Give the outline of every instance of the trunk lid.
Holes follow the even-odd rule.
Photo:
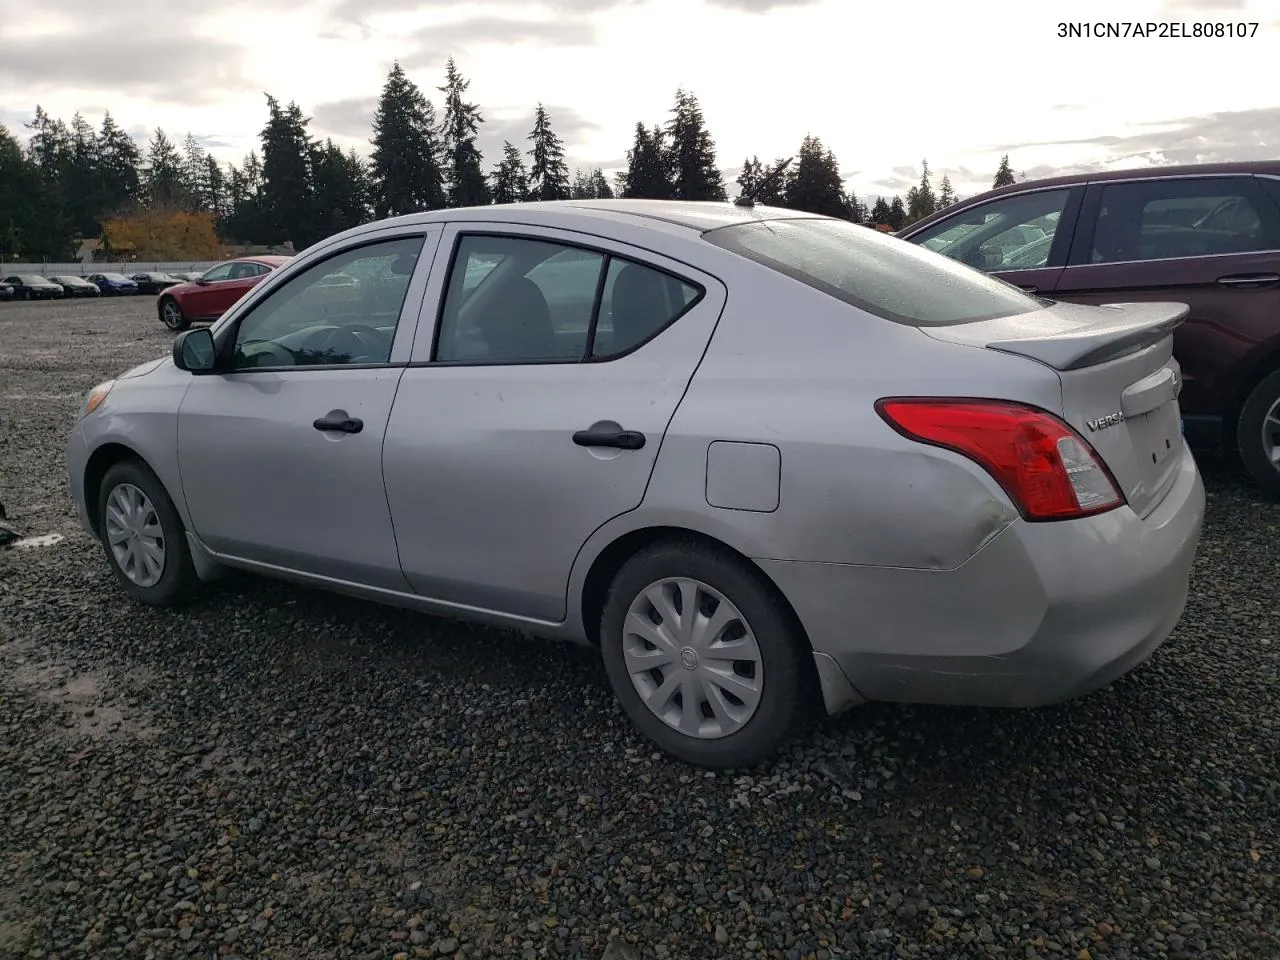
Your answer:
[[[1171,488],[1184,445],[1178,399],[1182,384],[1181,369],[1172,355],[1172,332],[1188,314],[1188,306],[1178,303],[1142,303],[1096,306],[1056,303],[1034,313],[950,326],[920,328],[922,333],[942,341],[1018,355],[1046,365],[1056,372],[1062,384],[1062,410],[1056,411],[1088,441],[1111,472],[1131,508],[1142,517],[1150,513]]]

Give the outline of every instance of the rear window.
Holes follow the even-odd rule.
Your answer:
[[[916,326],[936,326],[1000,318],[1039,310],[1044,305],[1011,285],[924,248],[847,221],[817,218],[756,221],[714,229],[703,234],[706,241],[752,260],[883,319]]]

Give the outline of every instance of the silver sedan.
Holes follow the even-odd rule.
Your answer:
[[[230,567],[598,648],[623,711],[648,738],[676,757],[704,766],[741,767],[766,759],[811,711],[831,714],[867,700],[1031,707],[1097,690],[1146,659],[1179,622],[1201,530],[1205,489],[1179,429],[1180,374],[1169,335],[1187,312],[1182,304],[1082,306],[1048,303],[920,247],[842,221],[762,206],[640,201],[555,202],[436,211],[361,226],[314,245],[251,291],[211,327],[178,335],[172,352],[90,390],[66,448],[71,487],[83,526],[101,541],[120,586],[141,603],[171,605]]]

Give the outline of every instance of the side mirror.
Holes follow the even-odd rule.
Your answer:
[[[198,285],[202,286],[206,285],[211,281],[209,281],[203,277],[198,277],[194,282]]]
[[[198,328],[183,332],[174,340],[172,357],[176,368],[196,374],[211,372],[216,364],[216,348],[212,332],[207,328]]]

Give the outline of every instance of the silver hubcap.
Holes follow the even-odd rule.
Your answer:
[[[165,321],[168,326],[175,327],[181,323],[181,315],[180,310],[176,304],[170,301],[165,303],[163,308]]]
[[[1272,406],[1263,421],[1262,434],[1262,444],[1264,453],[1274,469],[1280,472],[1280,398]]]
[[[734,733],[750,720],[759,706],[763,683],[763,668],[758,643],[744,617],[730,601],[712,587],[690,578],[667,578],[651,584],[633,600],[623,624],[623,651],[626,667],[636,691],[652,713],[673,728],[690,737],[714,740]]]
[[[154,586],[163,574],[165,562],[165,543],[162,528],[154,506],[143,492],[133,484],[124,483],[114,487],[107,498],[105,524],[107,539],[118,568],[132,582],[142,587]]]

